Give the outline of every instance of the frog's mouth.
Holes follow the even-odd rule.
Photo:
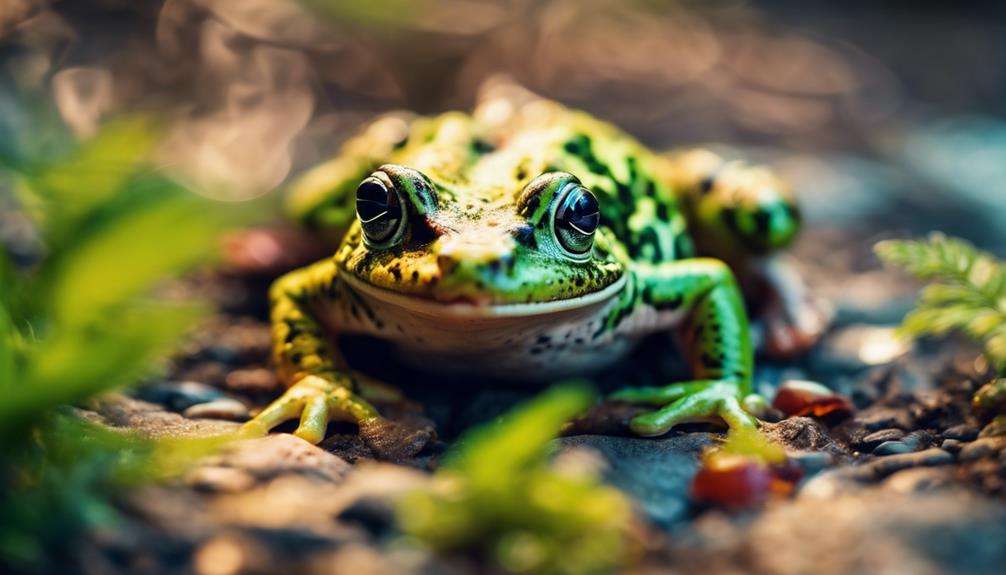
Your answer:
[[[350,274],[339,276],[352,290],[367,298],[398,307],[418,315],[433,317],[446,317],[462,319],[495,318],[516,318],[547,315],[598,306],[615,298],[624,288],[627,281],[627,274],[623,274],[613,283],[598,291],[572,298],[550,301],[526,303],[481,303],[463,299],[456,301],[439,301],[401,293],[372,285]]]

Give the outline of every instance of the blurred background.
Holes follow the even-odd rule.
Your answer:
[[[156,113],[164,123],[164,138],[157,150],[158,161],[189,185],[214,198],[240,200],[264,195],[307,167],[332,155],[346,136],[377,112],[399,107],[428,113],[470,106],[481,81],[494,74],[507,73],[534,90],[616,122],[655,148],[711,143],[732,146],[774,164],[797,184],[812,223],[844,217],[848,224],[883,218],[885,228],[917,232],[938,227],[994,248],[1006,225],[1006,6],[1001,2],[758,0],[507,1],[307,0],[3,0],[0,4],[0,70],[3,80],[3,145],[32,138],[31,120],[20,111],[25,103],[52,102],[61,119],[78,138],[93,136],[103,119],[125,112]]]

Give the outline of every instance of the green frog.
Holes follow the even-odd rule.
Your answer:
[[[612,125],[503,82],[485,87],[473,114],[452,112],[433,117],[392,114],[379,118],[346,143],[338,157],[311,170],[291,188],[290,210],[307,227],[342,238],[333,256],[279,278],[270,291],[275,363],[289,389],[243,428],[250,434],[263,434],[284,421],[300,418],[295,435],[315,444],[323,439],[330,420],[355,421],[364,440],[380,455],[394,457],[419,451],[430,433],[404,428],[383,418],[370,400],[389,394],[388,386],[352,372],[335,343],[337,335],[363,334],[390,342],[400,361],[428,372],[544,382],[597,372],[624,357],[643,337],[662,332],[674,333],[693,374],[693,380],[619,391],[612,398],[654,407],[631,421],[631,430],[642,436],[662,435],[679,423],[714,418],[734,428],[754,428],[759,398],[752,394],[754,346],[740,281],[768,285],[765,349],[788,354],[808,348],[821,333],[825,321],[808,304],[800,283],[778,265],[774,253],[791,243],[801,224],[789,187],[767,168],[726,160],[706,150],[658,155]]]

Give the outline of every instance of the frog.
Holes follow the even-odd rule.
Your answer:
[[[341,336],[365,335],[388,343],[399,363],[430,373],[546,384],[562,378],[595,374],[624,359],[646,337],[664,333],[689,365],[693,379],[618,390],[609,399],[645,407],[628,425],[633,434],[658,437],[682,423],[713,420],[735,429],[757,428],[766,401],[754,393],[755,346],[741,278],[755,276],[770,289],[776,336],[769,347],[795,354],[813,345],[824,329],[824,313],[807,312],[806,288],[776,262],[800,231],[802,219],[791,188],[769,168],[698,149],[658,154],[611,123],[532,93],[513,83],[499,82],[483,88],[473,111],[424,116],[404,112],[382,115],[346,141],[335,157],[311,169],[289,188],[288,211],[305,227],[339,242],[332,256],[277,278],[269,291],[274,363],[287,390],[242,427],[245,433],[261,436],[288,420],[300,420],[293,434],[313,444],[324,440],[329,421],[355,422],[364,441],[377,455],[393,459],[417,453],[432,433],[389,421],[375,406],[376,399],[398,396],[395,388],[351,369],[339,346]]]

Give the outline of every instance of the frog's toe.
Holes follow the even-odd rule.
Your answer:
[[[743,409],[738,398],[738,384],[726,381],[719,382],[701,381],[673,385],[662,388],[641,388],[625,390],[615,395],[620,399],[643,403],[659,403],[660,398],[669,399],[671,403],[655,411],[635,417],[629,424],[632,431],[642,436],[651,437],[665,434],[678,424],[718,417],[734,429],[756,427],[758,421]]]

